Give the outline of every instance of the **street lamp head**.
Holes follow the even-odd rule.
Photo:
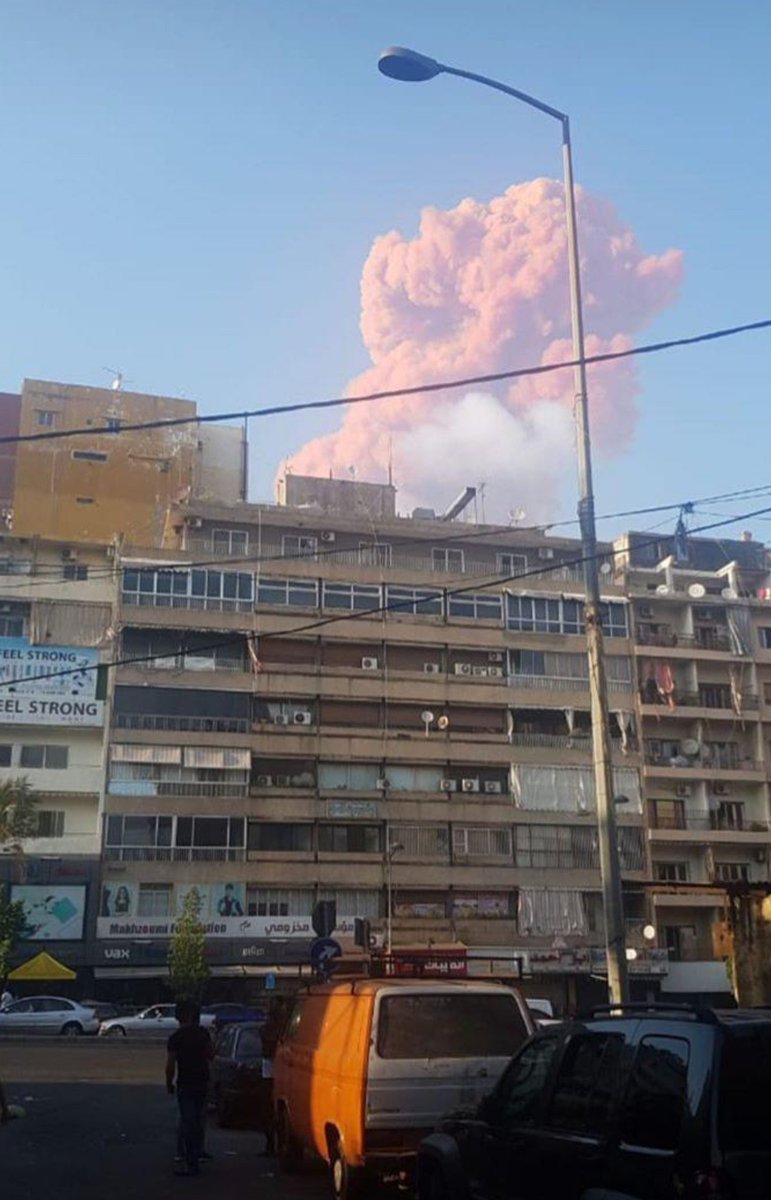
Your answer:
[[[393,79],[408,82],[419,82],[428,80],[441,73],[445,69],[436,60],[412,50],[402,47],[389,47],[380,54],[378,62],[378,69],[385,75]]]

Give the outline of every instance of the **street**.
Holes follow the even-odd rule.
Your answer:
[[[163,1082],[164,1045],[86,1041],[69,1043],[50,1038],[24,1041],[0,1041],[0,1074],[9,1102],[24,1105],[26,1117],[0,1127],[0,1192],[5,1200],[36,1200],[49,1195],[59,1200],[170,1200],[193,1192],[201,1199],[257,1195],[268,1200],[319,1200],[330,1192],[325,1175],[315,1167],[292,1179],[280,1176],[274,1159],[259,1158],[264,1142],[261,1135],[249,1130],[219,1130],[211,1117],[207,1137],[207,1149],[214,1157],[198,1180],[173,1176],[177,1102],[166,1094]]]

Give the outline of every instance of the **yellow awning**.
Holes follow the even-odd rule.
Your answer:
[[[46,952],[44,950],[12,971],[8,975],[9,980],[28,981],[39,981],[72,980],[76,979],[76,973],[58,961]]]

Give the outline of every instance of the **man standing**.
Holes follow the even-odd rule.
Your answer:
[[[180,1028],[169,1038],[167,1048],[166,1081],[168,1094],[174,1094],[176,1076],[176,1090],[180,1120],[180,1134],[186,1161],[179,1167],[178,1174],[198,1174],[204,1139],[204,1127],[209,1077],[209,1063],[213,1056],[213,1048],[207,1031],[199,1026],[199,1007],[190,1001],[180,1001],[175,1009]]]
[[[2,990],[2,994],[0,994],[0,1010],[7,1008],[13,1001],[13,996],[12,994],[6,985]]]

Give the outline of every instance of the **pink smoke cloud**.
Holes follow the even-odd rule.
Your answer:
[[[350,383],[346,395],[399,388],[572,358],[564,206],[561,182],[540,179],[513,186],[486,204],[467,198],[451,210],[424,209],[417,236],[409,240],[394,230],[376,239],[364,266],[361,284],[361,333],[373,365]],[[414,452],[428,430],[440,440],[443,429],[454,447],[469,421],[468,397],[456,392],[389,399],[347,409],[340,429],[305,444],[290,460],[293,471],[310,474],[344,474],[354,465],[360,478],[383,479],[391,454],[399,486],[413,503],[433,503],[472,473],[490,480],[486,462],[462,462],[459,475],[447,461],[432,465]],[[671,249],[660,255],[646,255],[610,204],[579,189],[577,198],[587,350],[589,354],[629,348],[635,335],[676,298],[682,275],[682,252]],[[573,374],[567,370],[483,389],[502,410],[491,423],[499,436],[507,420],[517,426],[513,445],[521,463],[529,457],[528,489],[542,509],[555,501],[553,470],[548,471],[541,490],[531,468],[542,450],[538,430],[549,428],[549,455],[554,453],[554,416],[541,421],[534,410],[541,406],[562,408],[569,415],[573,401]],[[615,453],[627,446],[633,434],[638,383],[634,359],[591,368],[589,382],[593,438],[602,452]],[[480,405],[480,419],[491,419],[490,404]],[[508,461],[508,475],[516,471],[517,461]]]

